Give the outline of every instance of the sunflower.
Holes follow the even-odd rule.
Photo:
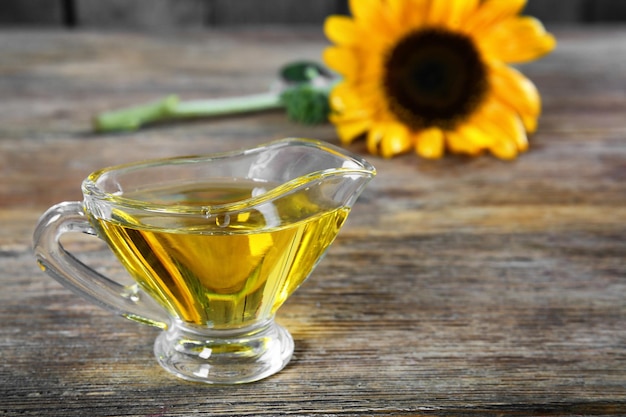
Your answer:
[[[512,159],[528,148],[527,134],[535,131],[541,108],[540,96],[533,83],[510,65],[531,61],[551,51],[555,47],[556,41],[536,18],[520,15],[526,0],[349,0],[352,16],[332,15],[325,20],[324,31],[333,44],[324,51],[324,62],[342,76],[342,80],[330,93],[331,119],[342,142],[346,144],[365,136],[368,151],[388,158],[414,149],[417,154],[426,158],[440,158],[446,152],[477,155],[487,151],[500,159]]]

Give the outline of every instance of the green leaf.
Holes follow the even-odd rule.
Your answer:
[[[304,124],[320,124],[327,121],[330,110],[328,94],[327,90],[317,89],[309,85],[303,85],[294,87],[287,90],[281,94],[281,100],[285,107],[287,115],[290,120]]]
[[[282,67],[279,73],[280,77],[285,81],[289,83],[299,84],[300,83],[307,83],[318,77],[323,77],[332,78],[332,76],[324,66],[312,61],[295,61],[297,62],[290,63]]]

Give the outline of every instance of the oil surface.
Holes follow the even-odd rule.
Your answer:
[[[240,180],[236,181],[186,184],[180,186],[138,191],[124,196],[136,200],[168,205],[174,210],[178,206],[195,207],[206,216],[161,216],[157,214],[138,216],[114,208],[111,219],[93,219],[101,235],[107,240],[122,263],[142,288],[154,298],[174,316],[188,323],[220,328],[234,328],[271,315],[306,278],[335,237],[348,214],[348,207],[324,209],[319,201],[313,201],[305,191],[288,194],[273,201],[237,212],[211,214],[210,206],[239,201],[264,192],[272,186],[266,183]]]

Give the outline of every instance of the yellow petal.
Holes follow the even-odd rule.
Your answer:
[[[428,24],[433,25],[442,24],[445,22],[447,7],[447,0],[432,0],[430,6],[428,13]]]
[[[457,130],[453,131],[445,131],[445,139],[447,146],[451,152],[459,154],[464,154],[472,156],[478,155],[482,152],[483,148],[477,145],[470,140],[465,136],[463,131]]]
[[[541,111],[541,99],[538,91],[534,84],[520,72],[513,68],[500,64],[494,64],[490,66],[491,75],[490,80],[494,94],[500,101],[506,104],[516,111],[522,119],[526,130],[531,133],[535,131],[537,123],[537,118]]]
[[[380,154],[385,158],[390,158],[396,155],[407,152],[411,147],[410,133],[404,125],[397,123],[393,123],[386,127],[380,143]]]
[[[416,153],[422,157],[430,159],[438,159],[442,157],[444,153],[445,144],[444,143],[444,135],[442,130],[438,128],[428,128],[414,134],[415,149]]]
[[[518,155],[518,149],[513,142],[505,140],[496,142],[496,144],[489,148],[490,152],[495,156],[500,159],[506,160],[510,160],[515,159]]]
[[[332,89],[329,96],[329,102],[333,110],[340,113],[354,107],[361,107],[359,97],[352,85],[346,82],[341,82]]]
[[[370,119],[375,109],[364,104],[360,99],[360,97],[349,84],[344,82],[340,84],[331,91],[329,99],[329,103],[331,108],[331,112],[328,119],[334,124],[349,123],[364,119]]]
[[[379,147],[386,130],[386,124],[382,123],[373,124],[367,134],[366,143],[368,152],[374,155],[379,154]]]
[[[329,97],[329,102],[333,115],[338,116],[339,120],[369,117],[376,115],[379,120],[387,113],[384,110],[384,104],[381,98],[377,95],[375,91],[368,89],[368,85],[360,84],[356,85],[348,82],[342,82],[331,90]]]
[[[414,0],[410,1],[404,0],[388,0],[390,3],[390,8],[394,13],[398,22],[400,22],[399,27],[405,22],[405,32],[413,30],[425,24],[429,18],[428,13],[430,6],[430,0]],[[399,3],[403,4],[403,7],[394,6],[393,3]]]
[[[353,121],[342,123],[336,124],[336,128],[339,138],[343,144],[348,144],[353,141],[368,130],[372,122],[368,119],[359,119]]]
[[[341,15],[331,15],[324,21],[324,32],[330,41],[339,45],[352,45],[356,43],[360,40],[359,31],[354,21],[350,17]]]
[[[476,10],[480,3],[480,0],[432,0],[428,16],[428,23],[435,25],[439,24],[451,28],[457,28],[462,26],[469,15],[470,15]]]
[[[333,113],[329,114],[328,118],[331,123],[336,125],[357,122],[357,121],[369,119],[371,115],[371,111],[368,109],[351,109],[341,113]]]
[[[403,0],[387,0],[390,16],[398,27],[408,27],[414,28],[426,19],[426,9],[429,0],[415,0],[411,1]]]
[[[323,52],[323,59],[327,66],[333,69],[348,79],[352,79],[357,76],[359,67],[358,57],[355,51],[349,48],[345,47],[332,46],[327,48]]]
[[[494,122],[498,126],[504,131],[506,136],[502,136],[502,140],[510,142],[516,146],[518,150],[523,151],[527,150],[528,144],[527,136],[521,119],[515,114],[509,111],[503,110]]]
[[[384,18],[385,8],[382,0],[349,0],[349,7],[351,12],[358,24],[371,29],[376,27],[376,24],[381,24],[381,18]]]
[[[473,146],[482,150],[490,147],[494,145],[497,140],[496,138],[480,128],[474,124],[465,124],[457,129],[458,134],[473,145]]]
[[[532,17],[526,16],[506,19],[493,27],[477,40],[480,49],[489,57],[509,63],[520,63],[530,61],[538,58],[552,51],[556,45],[556,40],[552,35],[546,32],[544,27],[540,21]]]
[[[527,134],[524,130],[524,127],[522,122],[519,118],[514,121],[516,125],[514,125],[516,132],[513,137],[514,137],[515,144],[517,147],[518,151],[523,152],[527,151],[529,147],[528,138]]]
[[[460,29],[469,34],[474,34],[479,37],[483,36],[483,31],[488,30],[494,25],[501,21],[517,15],[523,10],[526,4],[526,0],[484,0],[480,5],[476,12],[469,16],[464,24]]]
[[[528,147],[528,143],[527,136],[520,118],[507,106],[501,103],[496,98],[490,98],[482,107],[472,119],[468,122],[492,137],[494,141],[491,146],[498,146],[503,149],[509,147],[503,145],[502,142],[507,142],[515,146],[518,151],[525,151]]]

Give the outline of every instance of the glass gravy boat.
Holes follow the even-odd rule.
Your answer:
[[[184,379],[214,384],[229,384],[256,381],[278,372],[289,362],[295,346],[289,332],[273,321],[277,310],[309,275],[331,244],[363,189],[376,173],[374,167],[361,158],[337,147],[317,141],[302,139],[285,139],[247,150],[220,154],[155,160],[106,168],[89,175],[82,184],[83,202],[64,202],[51,207],[40,219],[34,234],[34,251],[41,269],[80,295],[127,318],[164,329],[155,342],[154,350],[159,363],[168,371]],[[106,242],[135,281],[132,285],[124,285],[100,274],[71,255],[60,243],[61,236],[70,232],[79,232],[97,236]]]

